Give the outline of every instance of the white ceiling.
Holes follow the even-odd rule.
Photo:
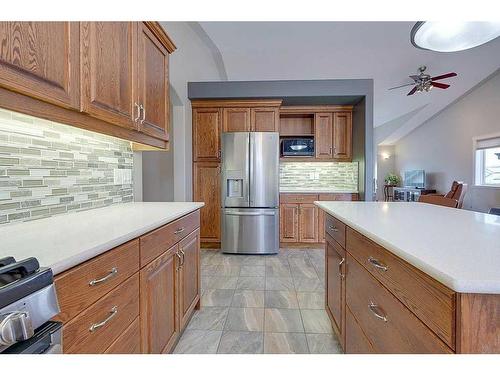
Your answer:
[[[500,68],[500,37],[484,45],[466,51],[451,53],[442,53],[420,50],[411,45],[409,35],[414,22],[200,22],[201,26],[220,51],[229,80],[322,79],[341,79],[370,78],[374,80],[374,123],[379,144],[392,144],[444,108]],[[452,71],[459,73],[457,77],[440,82],[450,83],[451,87],[446,90],[433,89],[430,93],[407,96],[408,88],[388,91],[390,87],[412,82],[408,75],[417,73],[419,65],[427,65],[430,75],[438,75]]]

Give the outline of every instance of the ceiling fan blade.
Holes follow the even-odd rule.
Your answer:
[[[443,79],[457,76],[457,74],[453,72],[449,73],[434,77],[431,78],[431,80],[436,81],[434,80],[439,80]]]
[[[400,88],[414,85],[417,83],[408,83],[410,84],[405,84],[403,85],[390,88],[387,90],[391,90]]]
[[[438,88],[442,89],[446,89],[451,86],[450,85],[436,82],[431,82],[431,85]]]
[[[409,77],[415,81],[419,81],[420,80],[420,76],[418,75],[410,75]]]
[[[417,86],[416,86],[406,95],[408,96],[413,95],[417,90]]]

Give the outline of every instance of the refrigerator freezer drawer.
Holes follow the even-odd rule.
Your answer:
[[[227,253],[256,254],[273,254],[279,252],[279,209],[223,209],[222,216],[222,252]]]

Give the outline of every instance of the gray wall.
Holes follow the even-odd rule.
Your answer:
[[[295,99],[299,99],[308,105],[315,104],[316,99],[324,104],[325,97],[330,98],[330,103],[334,105],[336,96],[344,101],[346,97],[363,98],[355,107],[353,120],[354,128],[354,156],[360,163],[360,176],[364,174],[364,183],[360,183],[360,189],[365,200],[373,200],[373,175],[375,165],[374,161],[373,140],[373,79],[346,79],[344,80],[297,80],[253,81],[203,82],[188,82],[188,95],[190,99],[215,99],[244,98],[284,98],[286,103],[294,100],[294,104],[298,104]]]
[[[453,180],[462,180],[469,184],[469,191],[464,204],[464,208],[480,211],[486,211],[491,207],[500,207],[500,188],[482,187],[473,187],[473,137],[491,134],[500,133],[500,71],[497,71],[494,75],[430,120],[396,143],[396,168],[401,174],[404,170],[419,169],[425,169],[428,176],[428,184],[441,192],[447,192]]]

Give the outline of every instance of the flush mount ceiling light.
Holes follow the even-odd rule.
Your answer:
[[[500,22],[450,22],[427,21],[423,22],[417,22],[411,30],[411,42],[417,48],[441,52],[452,52],[466,50],[486,43],[500,36]]]

